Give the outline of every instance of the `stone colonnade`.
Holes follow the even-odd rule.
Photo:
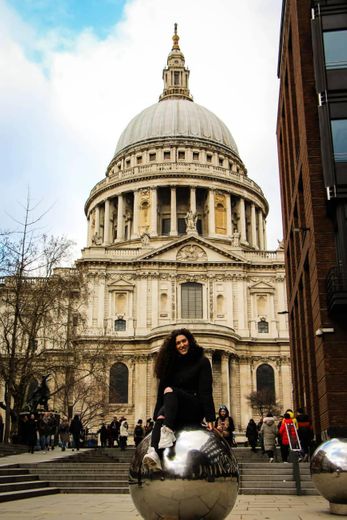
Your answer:
[[[158,236],[159,232],[158,190],[162,188],[152,187],[123,193],[103,201],[95,205],[88,215],[88,246],[95,245],[107,246],[114,242],[119,242],[131,239],[137,239],[145,232],[152,237]],[[206,228],[202,235],[212,237],[223,238],[223,236],[231,238],[236,232],[240,242],[261,250],[266,250],[266,228],[263,210],[253,202],[242,197],[238,197],[227,192],[211,189],[206,189]],[[174,237],[179,234],[178,229],[177,208],[178,210],[177,189],[183,187],[169,186],[170,196],[169,230],[167,234]],[[186,187],[189,191],[189,198],[186,202],[186,211],[190,210],[195,215],[197,210],[197,187]]]

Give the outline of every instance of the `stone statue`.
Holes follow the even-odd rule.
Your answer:
[[[240,233],[236,230],[235,230],[232,236],[232,245],[235,247],[239,247],[240,245]]]
[[[188,232],[196,232],[197,230],[196,231],[197,214],[195,213],[191,210],[190,210],[185,214],[186,230]]]
[[[141,240],[142,247],[148,247],[148,246],[150,242],[150,235],[148,233],[144,232],[141,236],[140,238]]]
[[[50,392],[47,383],[48,377],[49,379],[50,374],[42,377],[41,383],[34,389],[29,397],[27,402],[26,407],[30,413],[35,413],[37,409],[38,405],[42,405],[45,411],[48,411],[48,401],[50,397]]]
[[[95,232],[92,238],[92,243],[95,245],[101,245],[102,243],[102,239],[101,235],[97,232]]]

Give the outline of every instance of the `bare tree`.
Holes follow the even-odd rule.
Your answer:
[[[248,402],[254,410],[256,410],[259,416],[262,417],[266,414],[270,412],[274,415],[278,415],[281,411],[281,405],[276,399],[273,392],[269,390],[257,390],[259,391],[254,391],[247,395],[246,398]]]
[[[0,233],[0,272],[2,276],[0,280],[0,378],[5,384],[4,408],[6,409],[4,442],[9,440],[11,418],[20,412],[25,402],[28,388],[33,379],[42,375],[46,369],[45,361],[49,350],[58,347],[69,348],[69,331],[71,310],[81,286],[80,273],[74,269],[67,270],[63,275],[54,272],[55,268],[65,261],[68,257],[72,242],[63,237],[58,238],[48,237],[37,230],[44,215],[35,218],[33,208],[28,197],[24,212],[23,221],[16,221],[18,226],[16,231]]]

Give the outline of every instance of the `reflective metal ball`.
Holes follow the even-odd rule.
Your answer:
[[[151,471],[142,465],[143,458],[150,444],[150,435],[145,438],[137,448],[129,472],[129,484],[131,496],[137,509],[145,520],[157,520],[161,519],[180,520],[221,520],[225,518],[233,507],[237,497],[239,484],[239,474],[237,462],[228,444],[218,433],[197,427],[192,427],[175,431],[176,441],[174,447],[163,450],[162,465],[162,471]]]
[[[330,511],[336,514],[347,514],[347,439],[343,439],[333,438],[320,445],[314,453],[311,462],[311,471],[312,479],[316,487],[323,497],[327,499],[330,503]]]

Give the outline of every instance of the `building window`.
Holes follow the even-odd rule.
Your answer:
[[[334,158],[336,162],[347,162],[347,119],[340,119],[331,121],[332,137],[333,142]]]
[[[202,297],[202,284],[197,283],[193,282],[190,282],[182,284],[181,289],[181,318],[186,319],[199,319],[203,318]]]
[[[122,319],[116,319],[114,323],[114,330],[117,331],[125,331],[126,329],[126,320]]]
[[[265,318],[261,318],[259,322],[258,323],[258,332],[261,333],[268,333],[269,331],[269,324],[266,320]]]
[[[175,71],[174,74],[174,85],[176,86],[180,84],[180,73],[177,71]]]
[[[262,364],[257,368],[256,375],[256,379],[257,391],[263,393],[264,397],[268,402],[268,403],[275,402],[275,389],[274,370],[270,365],[266,364]]]
[[[109,398],[109,403],[128,403],[128,379],[129,375],[127,366],[122,363],[115,363],[110,370]]]
[[[142,156],[137,156],[137,164],[142,164]]]
[[[170,160],[171,156],[171,152],[169,151],[164,151],[164,160]]]
[[[127,159],[126,162],[126,168],[130,168],[131,163],[130,159]]]
[[[224,158],[219,157],[219,166],[223,167],[224,163]]]
[[[170,218],[163,218],[162,221],[162,235],[169,235],[170,232],[171,220]]]
[[[150,153],[149,154],[149,161],[155,161],[156,159],[156,153],[154,152]]]
[[[206,159],[207,162],[210,163],[212,162],[212,156],[211,154],[207,154]]]
[[[198,161],[199,159],[199,152],[193,152],[193,159],[194,161]]]
[[[329,69],[336,69],[347,68],[347,30],[340,30],[336,31],[323,32],[323,36],[326,68]]]
[[[184,160],[185,158],[185,152],[183,151],[178,151],[178,159],[180,160]]]

